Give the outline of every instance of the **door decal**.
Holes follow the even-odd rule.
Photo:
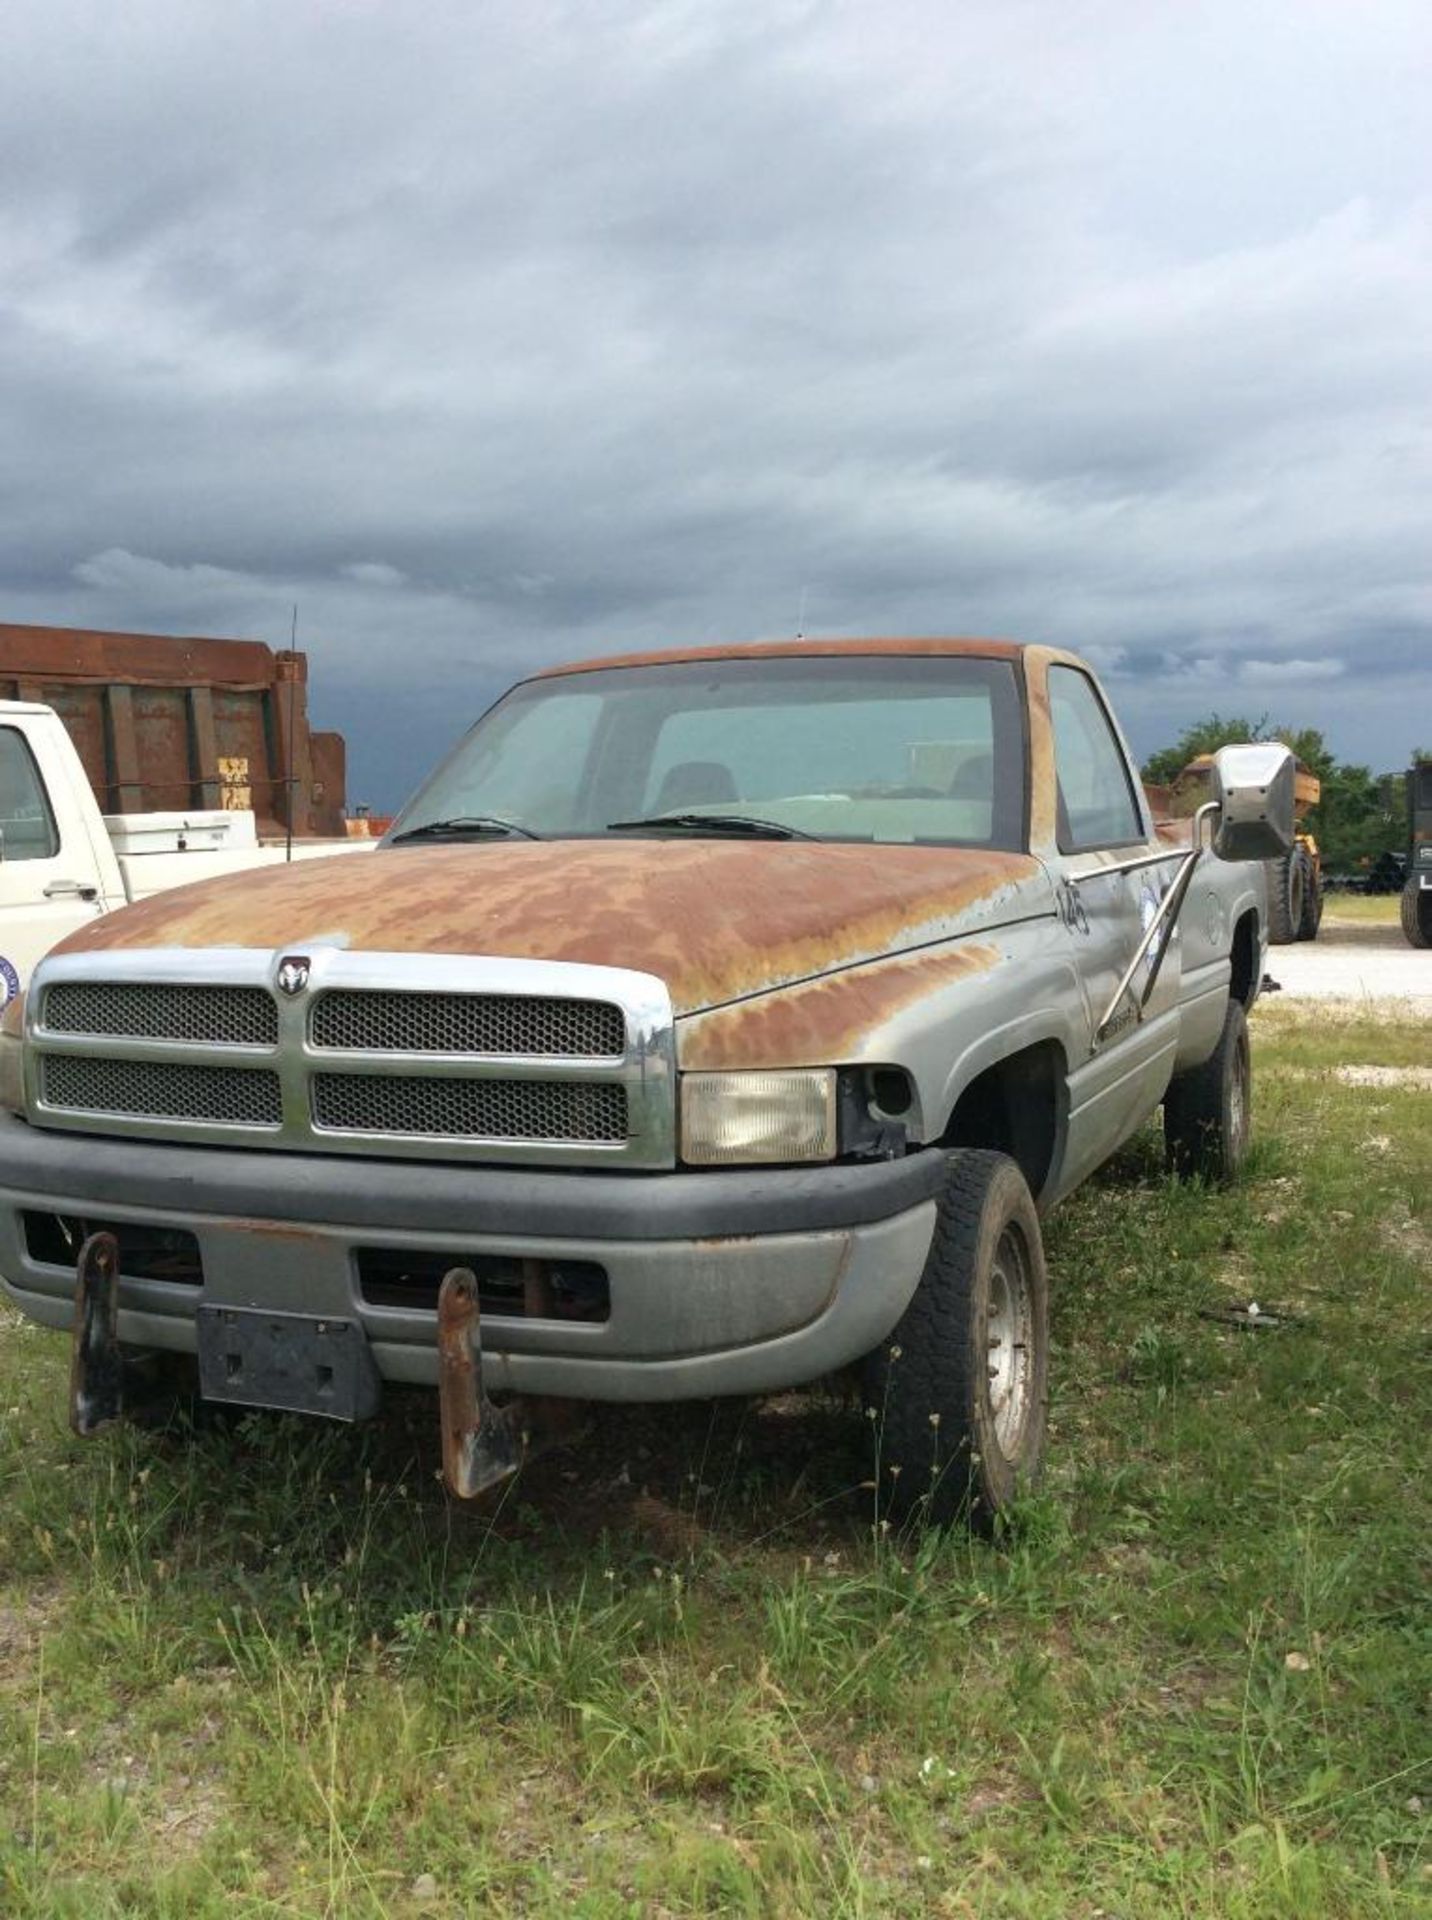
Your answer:
[[[1087,936],[1090,930],[1088,918],[1081,898],[1077,890],[1067,879],[1060,883],[1058,894],[1058,909],[1065,926],[1071,931]]]
[[[1152,882],[1146,879],[1141,891],[1140,906],[1141,931],[1146,935],[1158,912],[1162,897],[1162,887],[1156,890]],[[1167,934],[1167,928],[1162,928],[1150,945],[1144,957],[1143,965],[1146,973],[1151,972]]]

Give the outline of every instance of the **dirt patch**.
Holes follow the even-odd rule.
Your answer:
[[[0,1597],[0,1673],[13,1678],[34,1655],[40,1639],[52,1626],[65,1607],[64,1595],[58,1587],[39,1585],[18,1596]]]
[[[185,1857],[197,1852],[208,1834],[227,1817],[227,1801],[221,1790],[213,1784],[192,1785],[187,1781],[180,1781],[185,1797],[174,1801],[167,1800],[151,1830],[163,1843],[170,1857]]]
[[[213,1762],[211,1750],[223,1730],[217,1706],[208,1706],[186,1676],[171,1683],[170,1692],[183,1700],[193,1699],[194,1718],[190,1728],[169,1745],[162,1763],[155,1744],[145,1741],[126,1712],[118,1711],[86,1745],[85,1770],[91,1785],[115,1802],[127,1803],[138,1826],[162,1849],[168,1861],[192,1856],[228,1814],[228,1797]],[[64,1729],[65,1737],[74,1738],[75,1729]]]
[[[1346,1064],[1335,1068],[1335,1078],[1344,1084],[1361,1087],[1404,1089],[1432,1089],[1432,1067]]]
[[[1304,1203],[1301,1198],[1302,1182],[1291,1176],[1279,1176],[1260,1184],[1260,1196],[1267,1195],[1262,1201],[1262,1216],[1266,1224],[1278,1224]]]
[[[1389,1251],[1402,1255],[1425,1267],[1432,1275],[1432,1235],[1425,1224],[1413,1216],[1405,1200],[1399,1197],[1389,1196],[1386,1212],[1378,1224],[1379,1239]]]
[[[1424,1001],[1406,992],[1391,992],[1368,996],[1344,989],[1317,996],[1316,1014],[1311,1014],[1305,998],[1291,991],[1285,999],[1281,993],[1275,998],[1260,997],[1254,1011],[1254,1021],[1273,1028],[1301,1026],[1314,1017],[1319,1027],[1364,1023],[1380,1025],[1416,1025],[1426,1021],[1427,1011]],[[1432,966],[1425,970],[1432,981]]]
[[[124,1756],[107,1769],[96,1765],[89,1770],[92,1782],[114,1803],[128,1803],[138,1826],[162,1852],[167,1866],[198,1853],[209,1834],[228,1818],[229,1804],[224,1788],[213,1774],[167,1773],[157,1781],[150,1765],[143,1757]]]
[[[1405,944],[1398,921],[1390,917],[1385,921],[1345,918],[1329,912],[1324,918],[1319,933],[1319,942],[1331,948],[1348,947],[1402,951]]]
[[[1321,1003],[1352,1002],[1365,1012],[1370,1003],[1381,1001],[1400,1002],[1404,1017],[1416,1017],[1408,1003],[1423,1002],[1432,996],[1432,968],[1426,964],[1426,956],[1410,947],[1395,927],[1364,925],[1330,929],[1320,940],[1269,949],[1266,970],[1282,989],[1280,1000],[1315,999]]]
[[[1306,1083],[1325,1083],[1332,1081],[1359,1088],[1393,1091],[1410,1090],[1432,1090],[1432,1066],[1397,1066],[1349,1063],[1336,1066],[1310,1067],[1274,1063],[1261,1071],[1276,1080]],[[1375,1112],[1386,1110],[1376,1106],[1365,1110]]]

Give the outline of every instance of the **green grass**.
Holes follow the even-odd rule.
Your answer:
[[[1397,894],[1375,895],[1362,895],[1338,890],[1325,895],[1324,922],[1335,924],[1399,926],[1400,898]]]
[[[1428,1065],[1425,1031],[1348,1016],[1333,1024],[1276,1004],[1255,1018],[1259,1143],[1245,1183],[1227,1194],[1170,1186],[1151,1131],[1049,1223],[1057,1345],[1049,1475],[1003,1540],[899,1537],[875,1520],[859,1417],[835,1394],[749,1406],[601,1412],[587,1441],[530,1469],[490,1511],[456,1511],[441,1495],[429,1402],[395,1401],[382,1424],[351,1433],[259,1416],[183,1437],[122,1430],[81,1444],[66,1433],[64,1343],[6,1315],[0,1323],[0,1914],[26,1916],[671,1915],[694,1913],[1298,1920],[1425,1913],[1431,1908],[1427,1458],[1432,1100],[1395,1074],[1358,1086],[1338,1069]],[[1277,1333],[1224,1331],[1199,1309],[1251,1297],[1296,1316]]]

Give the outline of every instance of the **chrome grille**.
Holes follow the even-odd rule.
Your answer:
[[[627,1094],[624,1085],[607,1082],[561,1082],[476,1078],[319,1074],[311,1082],[314,1124],[323,1129],[389,1135],[464,1136],[493,1140],[591,1142],[622,1142],[627,1136]]]
[[[627,1042],[624,1010],[606,1001],[531,996],[390,991],[339,990],[322,993],[313,1007],[310,1029],[311,1044],[325,1050],[416,1052],[482,1055],[621,1058]]]
[[[139,1119],[165,1119],[244,1126],[278,1126],[282,1118],[280,1081],[275,1071],[94,1057],[75,1054],[42,1055],[42,1098],[48,1107],[97,1115],[119,1115]]]
[[[24,1022],[29,1115],[37,1126],[97,1134],[286,1151],[505,1164],[658,1168],[675,1164],[675,1035],[670,992],[653,974],[584,963],[476,955],[348,951],[336,935],[300,937],[308,983],[284,992],[276,984],[288,949],[137,949],[49,955],[36,968]]]
[[[54,983],[46,989],[42,1017],[46,1029],[57,1033],[126,1037],[215,1045],[276,1046],[278,1038],[277,1008],[271,995],[261,988],[184,984],[139,984],[83,981]]]

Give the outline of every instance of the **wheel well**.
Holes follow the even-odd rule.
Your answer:
[[[1067,1096],[1063,1053],[1057,1043],[1049,1040],[1015,1053],[979,1074],[961,1093],[940,1143],[947,1147],[979,1147],[1005,1152],[1019,1165],[1032,1194],[1038,1199],[1053,1170]]]
[[[1250,910],[1239,919],[1234,931],[1231,953],[1230,996],[1244,1006],[1245,1010],[1251,1009],[1258,988],[1257,957],[1258,948],[1256,912]]]

